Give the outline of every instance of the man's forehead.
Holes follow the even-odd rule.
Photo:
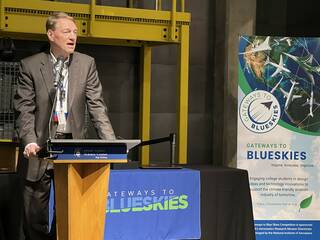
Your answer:
[[[68,28],[68,29],[72,28],[73,29],[77,29],[77,27],[75,23],[70,19],[64,18],[60,18],[62,19],[57,19],[56,22],[56,29],[58,28],[63,29]]]

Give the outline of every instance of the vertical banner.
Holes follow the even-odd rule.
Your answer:
[[[238,57],[239,61],[238,114],[238,168],[248,169],[254,213],[256,236],[257,240],[271,240],[275,239],[288,240],[314,240],[319,239],[320,233],[320,137],[320,38],[302,38],[259,36],[240,36]]]

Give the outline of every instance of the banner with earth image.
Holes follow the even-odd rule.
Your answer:
[[[237,167],[248,170],[254,213],[256,236],[257,240],[272,239],[290,240],[319,239],[320,233],[320,77],[320,38],[257,36],[240,36],[238,58],[239,62],[238,111],[238,140]]]

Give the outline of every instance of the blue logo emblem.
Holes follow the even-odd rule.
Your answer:
[[[281,114],[280,104],[276,98],[270,93],[266,91],[261,90],[257,90],[252,92],[245,96],[240,105],[239,112],[241,121],[247,129],[253,132],[258,133],[265,133],[271,131],[277,124],[280,118]]]

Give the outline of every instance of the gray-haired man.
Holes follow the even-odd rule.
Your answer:
[[[51,163],[37,157],[37,153],[49,137],[49,125],[53,127],[50,131],[55,138],[70,138],[81,139],[86,137],[85,120],[85,113],[86,105],[99,139],[114,139],[115,136],[107,114],[107,109],[103,99],[101,85],[93,58],[75,51],[77,36],[77,27],[73,18],[62,12],[58,12],[49,17],[46,24],[48,38],[50,45],[50,50],[32,56],[22,60],[21,65],[17,91],[14,102],[17,115],[17,128],[19,137],[24,147],[23,157],[20,161],[19,169],[25,180],[24,188],[25,228],[26,239],[35,240],[41,240],[50,239],[48,217],[48,205],[51,180],[53,176],[53,167]],[[60,84],[54,83],[55,76],[61,72]],[[59,73],[55,66],[60,62],[62,65]],[[57,101],[53,107],[55,92],[57,92]]]

